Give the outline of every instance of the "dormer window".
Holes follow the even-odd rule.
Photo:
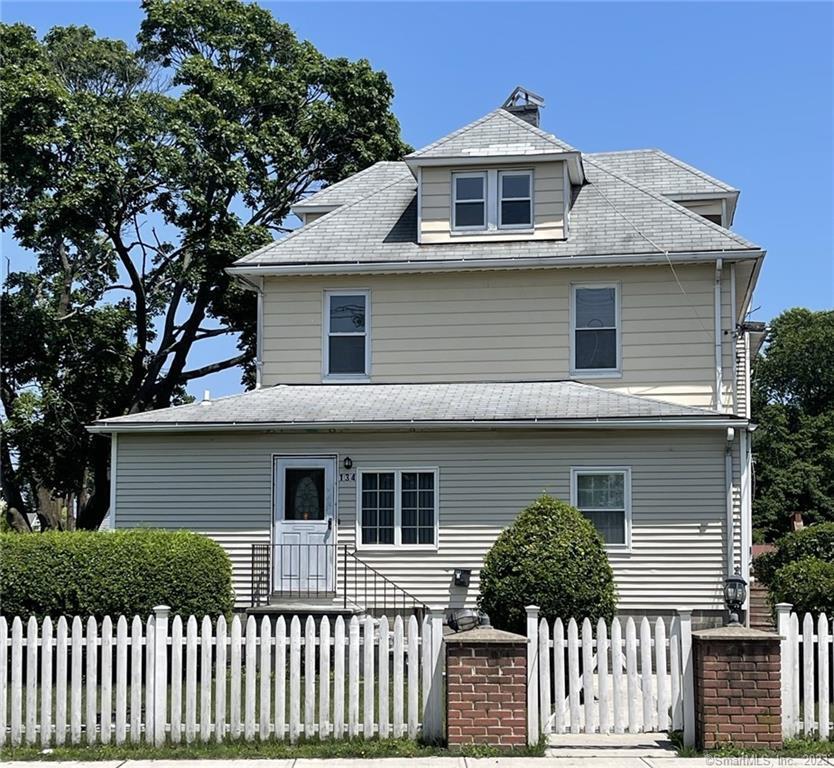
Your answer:
[[[486,186],[487,176],[485,172],[476,173],[457,173],[453,175],[453,230],[480,230],[486,228]]]
[[[501,171],[498,176],[500,197],[499,204],[499,229],[531,228],[533,223],[532,216],[532,173],[528,171]]]

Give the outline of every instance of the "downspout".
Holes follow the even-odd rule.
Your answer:
[[[735,429],[729,426],[726,433],[725,462],[726,520],[727,543],[726,550],[726,575],[731,577],[735,572],[734,549],[734,539],[735,535],[733,513],[733,480],[732,451],[735,438]]]
[[[738,332],[739,322],[737,315],[736,286],[736,267],[735,263],[731,263],[730,268],[730,279],[731,323],[730,329],[731,333],[732,373],[732,413],[738,416],[738,346],[739,336]]]
[[[752,505],[751,482],[752,457],[751,450],[752,434],[746,429],[741,429],[740,434],[740,447],[739,445],[741,471],[740,488],[741,548],[741,575],[749,585],[750,579],[750,568],[752,548]],[[747,612],[749,599],[743,607]],[[749,611],[747,615],[749,624]]]
[[[714,299],[715,359],[714,406],[716,411],[723,411],[722,392],[722,348],[721,291],[723,259],[717,258],[715,264]]]
[[[242,275],[236,275],[237,279],[244,285],[244,288],[255,291],[257,296],[256,323],[256,348],[255,369],[256,378],[255,385],[255,389],[260,389],[262,385],[263,345],[263,321],[264,311],[263,288],[263,277],[258,277],[256,283]]]

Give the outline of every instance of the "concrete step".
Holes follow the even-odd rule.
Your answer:
[[[676,751],[666,733],[642,733],[639,734],[553,734],[548,737],[545,753],[545,757],[576,758],[607,758],[613,760],[609,765],[614,765],[613,758],[675,757]]]

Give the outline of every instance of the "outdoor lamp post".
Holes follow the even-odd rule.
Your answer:
[[[737,573],[726,578],[724,584],[724,599],[726,607],[730,613],[729,619],[729,626],[740,626],[739,615],[746,598],[746,581]]]

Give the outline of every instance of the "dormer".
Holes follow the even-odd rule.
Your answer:
[[[580,185],[584,179],[581,156],[577,150],[539,128],[539,111],[545,103],[541,97],[519,86],[500,107],[476,121],[405,157],[405,161],[417,180],[418,220],[418,242],[422,244],[532,240],[561,240],[567,238],[572,185]]]

